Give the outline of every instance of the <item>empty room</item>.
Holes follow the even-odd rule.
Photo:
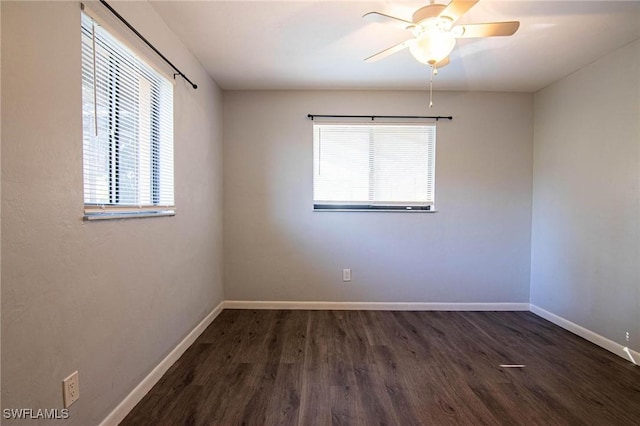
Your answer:
[[[114,0],[0,1],[1,325],[1,423],[8,425],[438,425],[640,425],[640,147],[640,1],[423,0],[419,1],[207,1]]]

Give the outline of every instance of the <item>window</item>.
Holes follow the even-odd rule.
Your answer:
[[[313,186],[315,210],[403,210],[434,211],[434,189],[435,143],[436,131],[435,124],[316,124],[314,126],[314,175]]]
[[[173,85],[169,80],[146,63],[83,12],[81,21],[82,69],[84,206],[86,219],[95,219],[174,214],[173,103]]]

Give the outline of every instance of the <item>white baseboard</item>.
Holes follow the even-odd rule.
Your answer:
[[[100,424],[100,426],[117,426],[142,399],[160,379],[171,366],[173,365],[220,313],[223,309],[224,302],[221,302],[152,370],[129,394]]]
[[[607,338],[581,326],[535,305],[531,303],[530,311],[543,318],[609,351],[637,365],[640,360],[640,353],[630,349]]]
[[[296,301],[258,301],[226,300],[223,305],[224,309],[272,309],[295,310],[385,310],[408,311],[529,311],[529,303],[442,303],[420,302],[416,303],[408,302],[336,302]]]

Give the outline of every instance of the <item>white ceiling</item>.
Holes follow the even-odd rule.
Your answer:
[[[368,23],[360,19],[365,12],[377,11],[408,19],[415,9],[427,5],[429,1],[329,1],[325,0],[269,1],[152,1],[152,5],[223,89],[424,89],[428,83],[429,68],[415,61],[406,50],[375,63],[365,63],[362,59],[412,36],[407,31],[391,24]],[[614,50],[640,37],[640,1],[515,1],[482,0],[461,18],[459,24],[517,20],[522,23],[515,36],[475,39],[460,39],[451,56],[451,64],[442,69],[433,82],[438,90],[536,91]],[[447,0],[436,1],[445,4]]]

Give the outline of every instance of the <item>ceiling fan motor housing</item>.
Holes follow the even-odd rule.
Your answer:
[[[433,5],[425,6],[415,11],[412,17],[412,20],[416,25],[427,19],[438,17],[440,14],[446,7],[445,5],[435,4]]]

